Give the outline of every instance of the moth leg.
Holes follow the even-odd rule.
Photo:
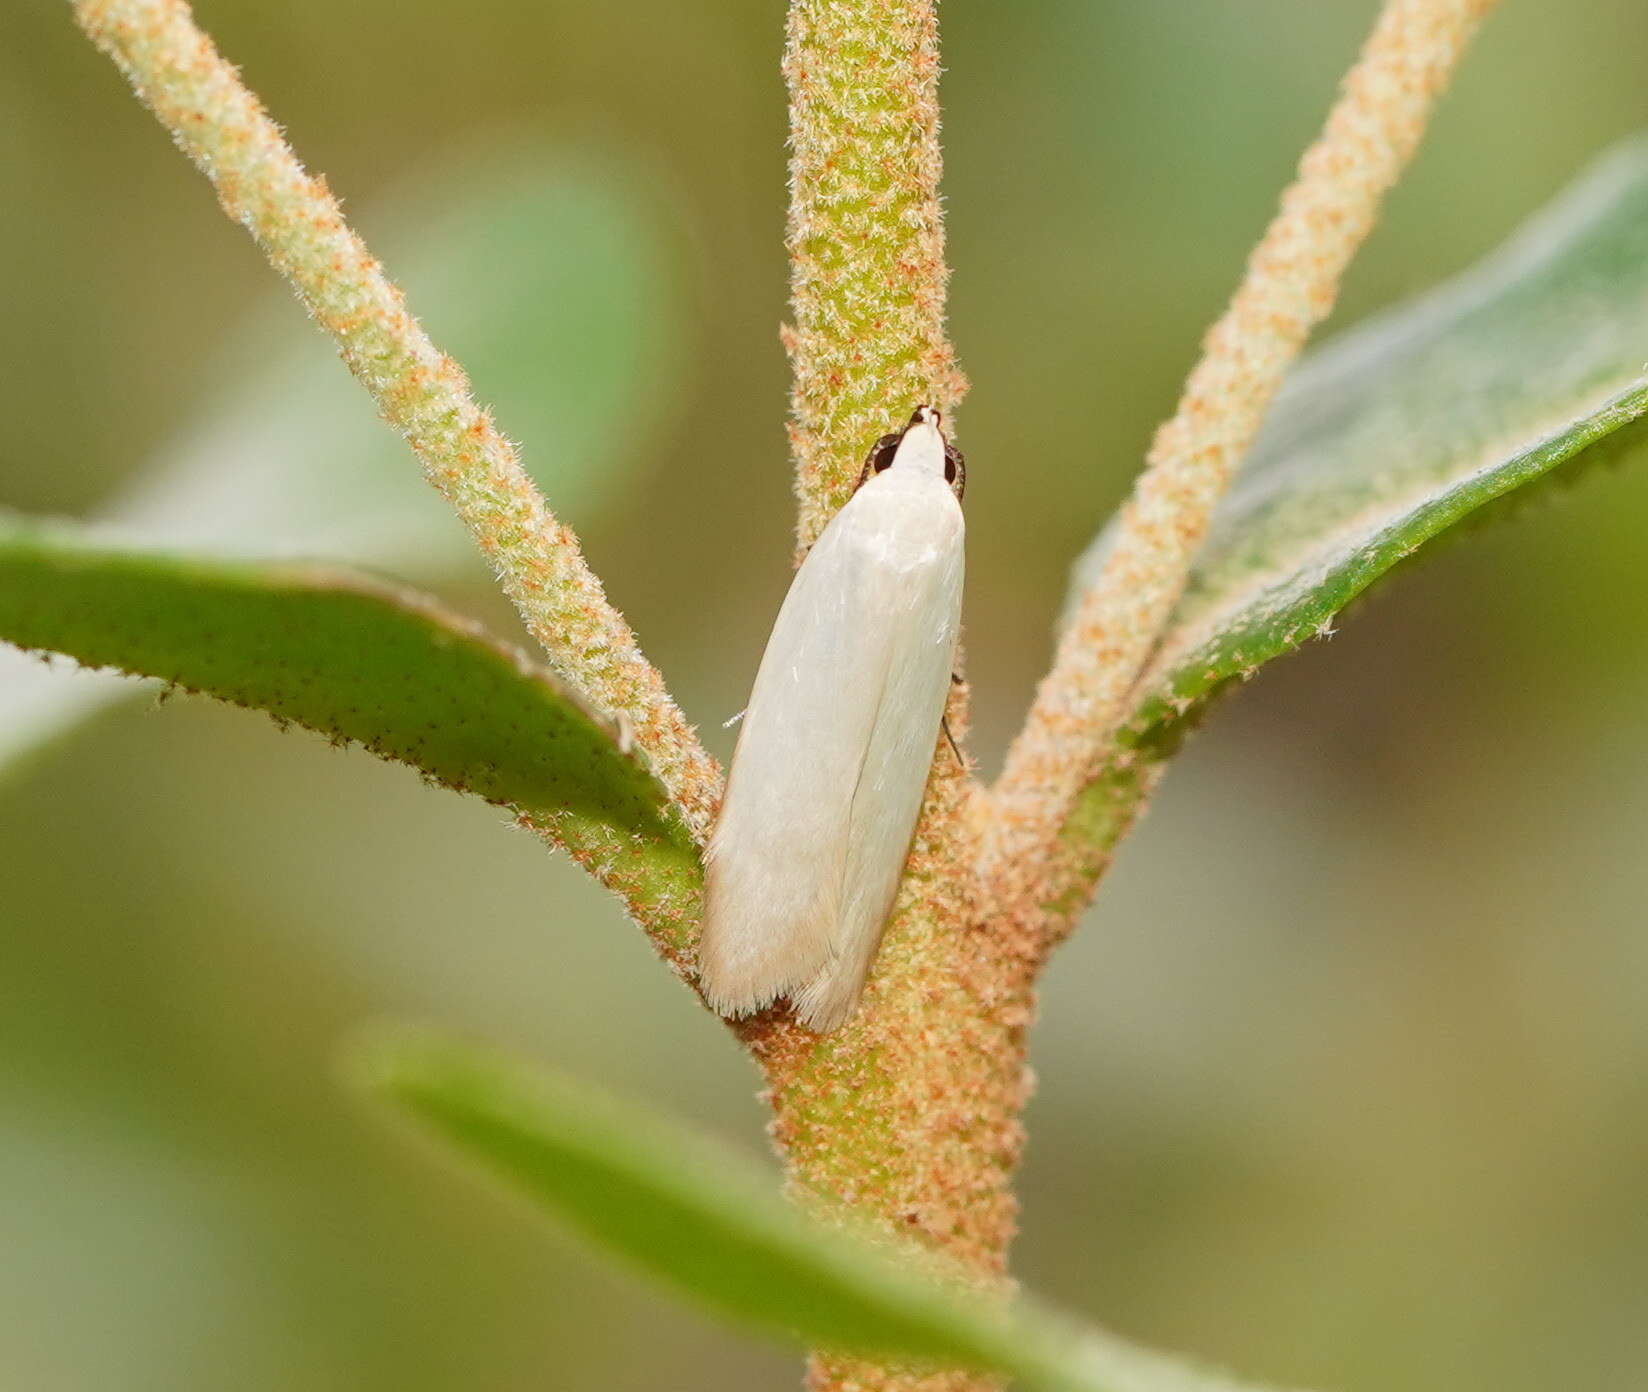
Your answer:
[[[967,763],[958,746],[948,725],[947,714],[941,718],[941,726],[948,742],[961,768],[966,771]],[[960,675],[952,670],[950,677],[952,685],[960,686],[965,684],[965,679]]]

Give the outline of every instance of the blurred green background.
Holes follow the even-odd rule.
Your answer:
[[[1122,1330],[1286,1385],[1423,1392],[1640,1387],[1648,1378],[1648,854],[1647,473],[1605,473],[1408,574],[1334,638],[1264,673],[1194,741],[1046,986],[1017,1264],[1027,1283]],[[9,1387],[68,1389],[754,1389],[794,1385],[793,1361],[700,1319],[568,1245],[344,1093],[331,1072],[338,1042],[372,1016],[432,1018],[544,1058],[761,1146],[753,1072],[603,896],[489,808],[422,788],[412,775],[235,711],[148,699],[113,707],[0,783],[0,1368]],[[735,0],[699,5],[423,0],[209,0],[198,13],[390,260],[438,339],[462,349],[676,691],[721,755],[787,577],[791,507],[784,442],[782,5]],[[947,191],[956,343],[976,386],[958,422],[970,465],[969,653],[980,756],[992,772],[1044,662],[1068,564],[1115,503],[1375,8],[1370,0],[1057,0],[1021,6],[945,5]],[[0,159],[11,195],[0,223],[0,504],[50,513],[144,512],[142,480],[193,463],[223,497],[148,508],[197,538],[240,537],[264,456],[338,491],[279,543],[413,572],[503,628],[512,622],[414,472],[364,473],[372,413],[211,195],[55,4],[12,6],[0,55]],[[1625,0],[1512,0],[1492,22],[1346,290],[1341,325],[1471,263],[1611,140],[1647,124],[1648,11]],[[480,280],[516,325],[500,347]],[[518,190],[518,226],[481,200]]]

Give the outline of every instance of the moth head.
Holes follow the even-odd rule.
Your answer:
[[[859,485],[894,465],[942,475],[960,500],[965,488],[965,466],[963,456],[945,437],[942,427],[942,413],[936,408],[926,404],[917,407],[906,426],[899,432],[882,436],[872,447],[859,480]]]

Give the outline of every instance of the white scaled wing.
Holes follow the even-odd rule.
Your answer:
[[[787,996],[803,1025],[829,1031],[851,1015],[892,905],[915,826],[950,684],[963,582],[963,518],[957,498],[940,474],[894,466],[869,478],[829,525],[799,568],[771,634],[750,698],[709,854],[699,977],[708,1002],[723,1015],[745,1015]]]

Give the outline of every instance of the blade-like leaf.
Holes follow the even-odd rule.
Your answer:
[[[1642,138],[1614,150],[1485,263],[1417,301],[1355,329],[1307,358],[1291,377],[1211,529],[1186,594],[1138,691],[1140,700],[1122,741],[1147,755],[1165,754],[1213,694],[1328,627],[1335,614],[1416,550],[1507,496],[1579,465],[1630,453],[1648,437],[1648,145]],[[1091,844],[1113,838],[1132,803],[1131,780],[1150,777],[1134,762],[1091,788],[1071,834]],[[1096,577],[1110,541],[1106,532],[1077,564],[1075,594]]]
[[[413,186],[365,219],[382,237],[387,263],[436,339],[465,365],[480,395],[523,448],[525,461],[559,513],[579,524],[633,483],[651,432],[670,408],[681,335],[679,307],[670,290],[655,203],[641,174],[610,158],[552,150],[495,136],[484,150],[467,149],[431,163]],[[191,550],[250,557],[336,555],[428,581],[483,569],[472,540],[425,481],[405,442],[379,420],[371,402],[288,294],[273,290],[225,350],[226,363],[202,410],[101,515],[132,534]],[[88,674],[25,669],[13,653],[0,652],[0,768],[132,689]]]
[[[686,902],[697,882],[697,851],[656,780],[607,723],[522,655],[421,597],[347,570],[294,563],[265,565],[189,558],[100,544],[76,526],[0,518],[0,642],[68,655],[81,663],[155,678],[292,721],[341,741],[358,741],[382,757],[411,764],[437,782],[517,809],[553,829],[576,854],[602,858],[603,877],[622,893]]]
[[[843,1352],[895,1360],[979,1367],[1010,1374],[1028,1387],[1061,1392],[1238,1392],[1238,1385],[1178,1361],[1075,1326],[1024,1301],[1008,1310],[941,1280],[931,1263],[887,1242],[813,1224],[779,1199],[776,1183],[744,1156],[684,1127],[576,1084],[437,1036],[399,1032],[371,1040],[356,1056],[356,1074],[474,1160],[502,1176],[583,1236],[740,1323]]]

